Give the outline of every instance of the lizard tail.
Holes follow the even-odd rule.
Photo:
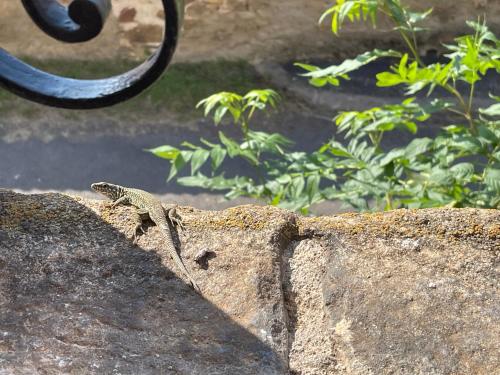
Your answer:
[[[169,250],[170,255],[178,267],[188,279],[193,289],[197,292],[201,294],[201,290],[187,269],[181,258],[177,252],[175,246],[171,237],[167,241],[170,243]],[[170,233],[170,227],[161,225],[161,229],[162,229],[164,233]]]

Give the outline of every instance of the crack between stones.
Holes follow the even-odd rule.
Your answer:
[[[298,222],[300,220],[298,216],[294,215],[278,230],[278,252],[280,268],[280,281],[281,295],[284,315],[283,318],[287,332],[286,333],[286,344],[284,356],[286,370],[289,375],[298,375],[298,373],[290,370],[290,357],[291,349],[294,343],[297,329],[297,323],[298,319],[297,312],[297,306],[292,288],[292,284],[291,279],[292,275],[290,261],[293,257],[295,249],[303,240],[320,239],[325,235],[311,228],[301,228]]]
[[[317,239],[315,240],[325,241],[331,245],[339,246],[343,246],[336,237],[313,228],[304,227],[300,220],[300,216],[294,215],[278,230],[278,252],[280,267],[280,281],[281,295],[284,315],[283,319],[286,329],[286,344],[284,357],[287,375],[299,375],[299,372],[290,369],[291,355],[291,351],[296,339],[297,326],[299,317],[298,306],[296,301],[297,295],[293,292],[292,283],[292,278],[291,261],[294,257],[296,248],[300,245],[302,241]]]

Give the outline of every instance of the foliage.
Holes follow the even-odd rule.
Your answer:
[[[441,206],[498,208],[500,204],[500,97],[491,95],[493,105],[474,111],[475,86],[489,71],[500,72],[500,41],[483,22],[468,22],[474,34],[459,37],[448,48],[447,61],[427,65],[419,58],[416,34],[423,29],[419,25],[432,11],[414,12],[403,6],[400,0],[337,0],[336,4],[323,14],[321,21],[331,18],[333,32],[337,34],[345,21],[370,20],[374,26],[380,13],[390,18],[408,47],[408,52],[373,50],[327,68],[298,63],[313,86],[339,85],[355,70],[384,56],[398,60],[389,70],[377,74],[377,87],[403,86],[408,97],[399,104],[382,106],[362,111],[341,112],[333,119],[344,141],[333,138],[317,151],[310,153],[292,151],[292,141],[281,135],[254,131],[249,128],[249,122],[255,110],[265,110],[268,103],[273,108],[278,100],[277,93],[267,90],[255,90],[244,96],[226,92],[214,95],[200,102],[207,115],[212,112],[217,125],[228,112],[232,115],[233,122],[242,128],[242,140],[237,142],[219,131],[219,145],[202,140],[203,147],[184,143],[185,150],[164,146],[149,151],[171,161],[172,167],[169,179],[173,178],[186,163],[191,162],[191,176],[178,178],[178,182],[184,185],[227,191],[228,199],[243,195],[264,199],[269,203],[306,212],[311,205],[326,200],[340,200],[358,209],[391,209],[401,207],[417,208]],[[445,127],[435,139],[415,138],[404,147],[388,148],[383,141],[389,132],[408,132],[415,136],[420,127],[429,124],[435,113],[451,112],[455,123]],[[226,156],[233,158],[242,158],[255,168],[257,177],[245,176],[226,177],[219,170]],[[200,169],[210,158],[211,176],[200,173]],[[467,86],[467,95],[457,88],[459,83]],[[436,87],[448,95],[436,97]]]
[[[265,110],[268,104],[273,108],[276,108],[276,104],[280,99],[279,95],[274,91],[270,89],[264,90],[253,90],[249,92],[244,96],[229,92],[221,92],[204,99],[197,104],[197,108],[204,107],[205,111],[205,116],[208,116],[213,109],[214,111],[214,119],[215,125],[219,125],[228,111],[232,115],[234,123],[241,126],[244,138],[247,139],[249,122],[256,110]]]

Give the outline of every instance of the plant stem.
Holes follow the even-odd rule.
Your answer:
[[[416,42],[416,38],[414,38],[415,44],[414,46],[412,42],[408,36],[405,32],[401,30],[400,33],[413,55],[418,64],[422,67],[425,67],[425,65],[421,59],[418,53]]]
[[[461,116],[462,117],[466,117],[466,114],[458,110],[451,108],[446,108],[446,110],[455,114],[457,114]]]
[[[243,117],[242,117],[243,119],[241,123],[242,133],[243,131],[243,137],[245,141],[248,141],[248,120]]]
[[[391,196],[389,192],[387,192],[385,196],[386,204],[386,210],[392,210],[392,203]]]
[[[469,98],[468,111],[470,114],[472,110],[473,98],[474,100],[475,83],[472,83],[471,86],[470,92],[469,94]]]
[[[472,98],[468,105],[462,96],[455,87],[447,83],[444,85],[442,85],[443,88],[457,98],[464,111],[464,112],[460,114],[462,115],[467,119],[471,131],[474,136],[477,132],[476,128],[475,123],[472,116],[470,104],[472,100]],[[472,94],[473,96],[473,91]]]

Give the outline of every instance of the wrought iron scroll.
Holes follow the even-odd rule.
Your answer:
[[[0,47],[0,85],[18,95],[30,100],[51,106],[76,109],[87,109],[109,106],[127,100],[141,92],[159,78],[169,64],[176,47],[183,18],[184,0],[161,0],[164,8],[165,20],[163,41],[157,50],[142,64],[123,74],[103,79],[88,80],[67,78],[47,73],[31,66],[11,55]],[[69,43],[85,42],[97,36],[101,31],[111,8],[111,0],[74,0],[67,7],[54,0],[21,0],[24,8],[39,28],[55,39]]]

